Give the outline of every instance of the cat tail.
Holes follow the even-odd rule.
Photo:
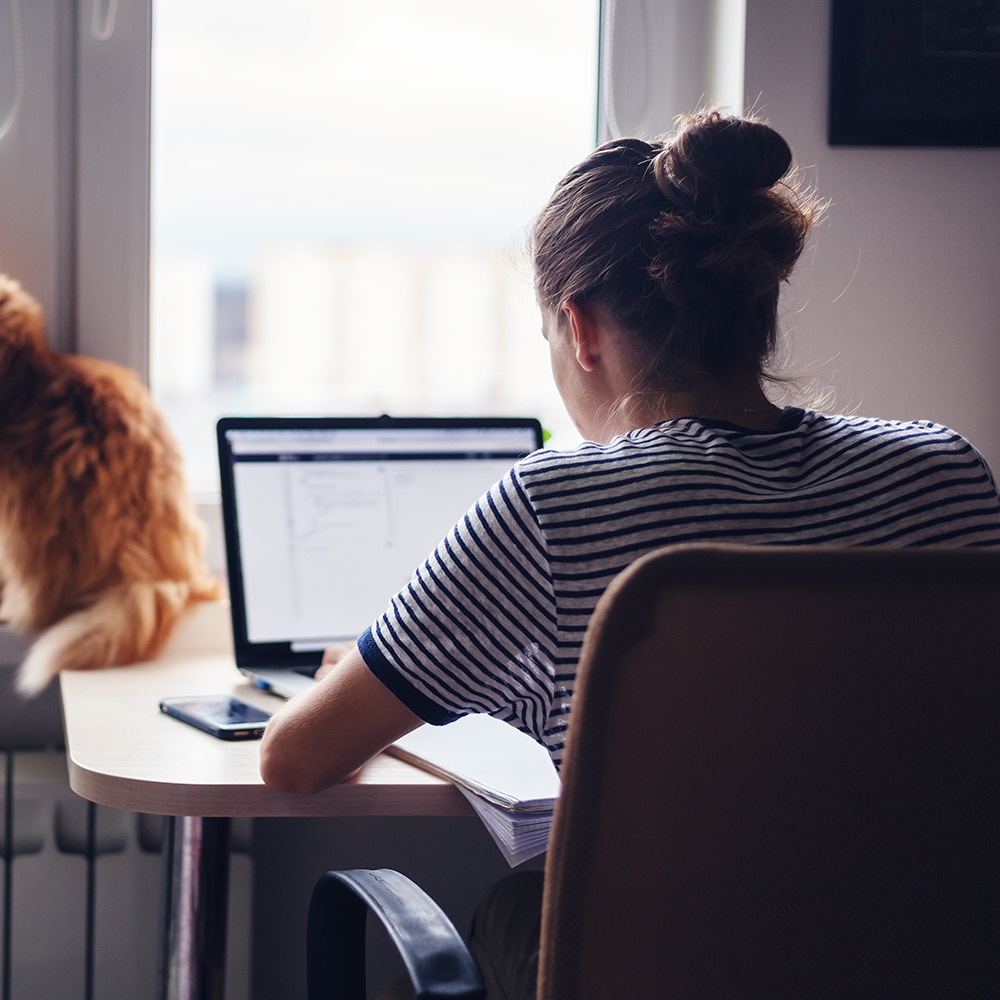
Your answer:
[[[67,616],[43,631],[32,645],[20,667],[15,683],[18,691],[28,697],[38,694],[63,670],[81,670],[123,665],[153,659],[161,652],[179,618],[191,604],[221,596],[221,589],[214,581],[200,580],[121,584],[104,593],[91,605]]]

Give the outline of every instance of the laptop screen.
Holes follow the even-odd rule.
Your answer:
[[[314,666],[328,643],[356,638],[384,610],[390,597],[406,584],[414,570],[477,499],[509,470],[517,459],[541,445],[539,422],[530,419],[302,418],[222,418],[218,429],[224,524],[236,653],[238,665]]]

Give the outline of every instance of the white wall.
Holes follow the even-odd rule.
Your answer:
[[[944,422],[968,436],[1000,475],[1000,411],[997,386],[1000,364],[1000,149],[953,149],[828,147],[826,141],[829,4],[820,0],[747,0],[746,102],[755,105],[787,139],[821,193],[834,202],[785,300],[785,322],[792,329],[793,371],[814,370],[823,385],[834,387],[834,408],[893,418],[927,418]]]

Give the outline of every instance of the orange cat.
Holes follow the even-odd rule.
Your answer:
[[[45,344],[41,308],[16,282],[0,274],[0,617],[19,629],[39,633],[20,670],[17,687],[27,695],[40,691],[59,671],[126,664],[152,658],[162,649],[180,615],[194,602],[224,597],[223,588],[207,571],[203,557],[203,530],[184,480],[178,448],[143,384],[131,371],[105,361],[51,351]]]

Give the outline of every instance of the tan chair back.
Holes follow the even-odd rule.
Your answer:
[[[548,857],[539,1000],[690,998],[953,997],[1000,995],[1000,781],[1000,551],[845,549],[696,546],[666,549],[638,561],[613,583],[593,616],[582,656],[560,801]]]

